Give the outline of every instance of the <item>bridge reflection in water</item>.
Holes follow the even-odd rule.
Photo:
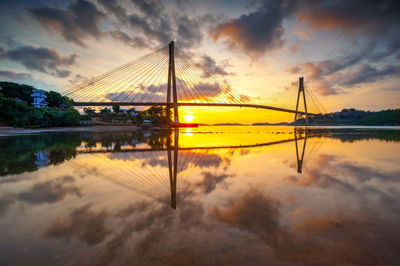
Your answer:
[[[204,157],[220,151],[225,154],[230,153],[235,157],[235,151],[241,152],[245,149],[252,149],[283,144],[289,144],[290,149],[296,153],[292,156],[296,158],[297,166],[297,173],[301,174],[304,165],[306,144],[309,137],[306,129],[302,128],[294,128],[292,132],[286,132],[292,137],[279,139],[273,141],[243,145],[239,144],[227,145],[216,145],[208,143],[194,146],[179,145],[179,137],[180,133],[179,129],[171,130],[165,134],[157,135],[151,135],[150,146],[137,145],[133,147],[129,146],[122,148],[118,146],[110,146],[104,149],[91,148],[77,149],[78,154],[98,154],[102,155],[93,164],[77,166],[90,172],[95,166],[96,170],[96,176],[101,176],[114,183],[158,200],[161,198],[165,199],[165,193],[170,194],[170,205],[175,210],[177,206],[177,187],[179,184],[190,184],[190,179],[201,174],[201,165],[211,165],[216,166],[216,163],[211,161],[217,159],[214,157],[206,163]],[[137,164],[127,164],[138,160]],[[184,135],[192,134],[190,131]],[[113,159],[111,164],[109,158]],[[122,159],[125,161],[115,160],[117,159]],[[107,172],[107,168],[112,169]],[[168,185],[169,189],[165,189]]]

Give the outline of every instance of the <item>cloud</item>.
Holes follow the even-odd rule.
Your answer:
[[[108,32],[108,34],[113,38],[120,41],[121,42],[134,48],[145,48],[148,46],[147,45],[146,41],[142,38],[137,37],[133,36],[132,37],[130,36],[126,33],[122,31],[116,30],[113,30]]]
[[[280,213],[279,209],[280,205],[279,201],[268,197],[255,188],[252,188],[244,194],[239,197],[235,197],[228,200],[227,206],[224,210],[217,207],[211,210],[211,216],[212,216],[219,221],[249,232],[253,233],[262,237],[262,238],[272,240],[279,231],[279,225]]]
[[[334,59],[319,61],[304,62],[292,68],[292,73],[305,72],[307,80],[312,80],[312,85],[322,95],[330,95],[346,93],[348,89],[363,83],[368,83],[392,77],[399,74],[399,66],[382,64],[378,67],[370,64],[375,63],[383,63],[386,58],[391,56],[398,57],[400,49],[400,36],[397,32],[400,25],[399,13],[400,7],[395,1],[390,0],[365,2],[361,0],[349,1],[320,1],[304,2],[302,8],[298,8],[296,13],[297,21],[306,24],[313,30],[321,30],[351,39],[355,46],[360,47],[356,51]]]
[[[399,208],[397,204],[389,204],[396,202],[395,198],[381,186],[370,187],[368,184],[372,182],[376,182],[389,184],[396,184],[400,181],[398,178],[400,171],[384,171],[367,166],[360,165],[353,162],[344,160],[344,158],[336,156],[322,154],[313,160],[313,164],[307,167],[307,171],[304,171],[304,175],[300,178],[293,176],[289,176],[286,178],[287,182],[300,186],[309,187],[315,187],[329,189],[337,188],[345,192],[354,194],[359,193],[360,197],[365,197],[369,195],[373,195],[384,204],[386,209],[392,208],[397,211]]]
[[[92,3],[84,0],[78,0],[72,3],[66,10],[58,8],[47,7],[31,8],[28,9],[34,17],[46,27],[52,30],[59,31],[64,38],[81,46],[85,46],[83,39],[87,38],[87,36],[91,36],[97,38],[101,37],[102,33],[99,27],[99,23],[106,18],[105,14],[98,10],[96,6]]]
[[[360,64],[363,59],[361,54],[336,59],[311,62],[304,62],[289,68],[288,71],[293,74],[303,74],[306,76],[306,80],[311,80],[312,88],[315,90],[321,95],[334,95],[348,92],[345,89],[353,88],[364,83],[369,83],[388,78],[398,76],[400,72],[400,65],[387,65],[380,68],[377,68],[369,64]]]
[[[350,2],[344,1],[315,1],[308,3],[305,7],[298,10],[298,22],[304,22],[314,29],[318,30],[322,30],[330,32],[338,32],[344,35],[352,37],[367,37],[369,44],[372,48],[377,48],[383,44],[385,48],[383,52],[379,52],[373,49],[369,49],[369,55],[381,55],[378,57],[385,57],[398,52],[400,48],[400,37],[397,31],[400,25],[400,20],[398,15],[400,11],[400,7],[396,1],[387,0],[379,1],[372,1],[366,2],[362,0],[355,0]]]
[[[214,174],[208,171],[204,171],[203,173],[202,171],[203,180],[197,183],[196,184],[197,187],[201,187],[205,194],[208,194],[215,190],[218,184],[223,183],[224,183],[227,178],[231,176],[231,175],[226,174],[222,174],[218,175],[219,174]]]
[[[107,213],[103,211],[99,212],[95,212],[89,209],[92,207],[89,205],[84,206],[76,209],[67,217],[63,217],[59,219],[47,229],[44,235],[47,237],[56,238],[71,238],[75,237],[91,246],[102,242],[112,231],[105,225],[105,221],[108,217]]]
[[[201,100],[205,100],[222,95],[225,91],[228,93],[227,89],[222,88],[218,82],[210,83],[206,82],[190,83],[182,79],[177,77],[176,79],[178,100],[180,101]],[[134,101],[144,102],[148,101],[157,102],[166,102],[167,85],[166,83],[157,85],[152,84],[144,86],[140,84],[137,87],[141,88],[136,90],[107,93],[105,97],[110,100],[115,101],[127,101],[125,102],[136,100]]]
[[[74,177],[66,176],[65,177],[49,181],[34,184],[31,189],[25,192],[18,194],[18,200],[25,201],[34,204],[49,203],[49,204],[61,201],[68,195],[75,195],[81,198],[82,194],[81,191],[77,187],[68,185],[68,183],[72,183],[74,181]]]
[[[64,57],[59,54],[56,50],[43,47],[38,48],[31,46],[25,46],[14,49],[6,51],[4,54],[3,58],[9,60],[18,62],[25,66],[26,68],[53,75],[63,78],[69,76],[70,71],[62,68],[68,66],[74,65],[76,60],[78,56],[74,54]]]
[[[154,0],[149,1],[131,0],[136,8],[134,12],[129,14],[116,0],[110,1],[101,0],[99,3],[111,14],[115,16],[121,25],[129,25],[131,29],[135,30],[134,37],[119,30],[109,32],[111,36],[134,47],[144,47],[165,45],[172,40],[178,40],[178,45],[183,49],[190,48],[199,44],[203,38],[202,28],[213,19],[209,15],[198,17],[190,17],[182,12],[169,12],[169,8],[162,1]]]
[[[263,1],[263,2],[256,10],[241,16],[219,24],[210,30],[209,36],[214,42],[222,39],[226,40],[230,48],[239,49],[251,57],[255,58],[267,52],[281,47],[284,43],[283,36],[284,30],[282,23],[284,16],[291,12],[293,6],[284,1],[267,1]]]
[[[15,195],[12,193],[6,193],[0,197],[0,217],[1,217],[6,214],[6,213],[11,205],[15,202]]]
[[[88,78],[85,77],[80,74],[76,74],[72,79],[68,80],[71,85],[73,85],[81,83],[87,80]]]
[[[99,3],[109,12],[115,16],[121,21],[123,22],[127,22],[127,13],[125,9],[121,6],[119,4],[116,0],[98,0]]]
[[[17,193],[6,193],[0,197],[0,217],[6,213],[12,204],[18,201],[22,201],[27,202],[33,204],[38,204],[47,203],[52,204],[64,200],[67,196],[71,195],[75,195],[81,197],[82,195],[81,191],[77,187],[67,184],[74,182],[74,178],[70,176],[65,176],[50,181],[42,182],[34,184],[28,191]],[[27,179],[24,176],[22,180]]]
[[[359,84],[373,82],[384,79],[391,76],[398,77],[400,73],[400,65],[397,66],[391,65],[386,66],[380,69],[378,69],[367,64],[363,64],[363,65],[359,67],[356,71],[347,73],[340,79],[340,84],[345,86],[352,87]]]
[[[14,80],[23,79],[30,79],[33,77],[29,74],[25,73],[17,73],[13,71],[0,70],[0,78],[5,79],[10,79]]]
[[[216,64],[215,60],[209,56],[205,55],[203,55],[201,64],[200,62],[195,65],[203,71],[203,78],[209,78],[214,75],[225,76],[230,74],[224,69]]]

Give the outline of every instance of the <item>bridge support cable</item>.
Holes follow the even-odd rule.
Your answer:
[[[109,106],[113,105],[134,106],[150,106],[154,105],[165,106],[167,115],[171,117],[173,107],[173,123],[179,123],[179,106],[242,107],[256,108],[295,113],[295,120],[305,114],[307,124],[309,116],[319,113],[324,109],[311,90],[305,90],[303,81],[300,81],[299,88],[296,93],[288,87],[280,93],[269,98],[264,104],[260,103],[260,97],[251,97],[242,93],[229,85],[225,78],[229,74],[216,67],[216,62],[206,55],[189,53],[185,50],[176,49],[173,41],[169,45],[147,55],[143,56],[124,65],[69,89],[64,95],[73,98],[76,106]],[[304,104],[304,111],[301,109]]]

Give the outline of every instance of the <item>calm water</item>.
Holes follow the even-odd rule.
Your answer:
[[[188,264],[205,265],[398,265],[400,261],[400,130],[354,129],[315,129],[306,131],[287,127],[202,127],[178,132],[155,132],[46,134],[0,138],[0,265],[144,265],[151,264],[184,265]]]

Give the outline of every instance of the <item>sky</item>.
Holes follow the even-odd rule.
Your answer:
[[[78,0],[64,1],[0,0],[0,80],[12,81],[62,93],[74,86],[164,46],[174,39],[176,46],[189,52],[207,55],[210,71],[224,79],[235,90],[252,99],[266,99],[286,89],[298,87],[298,78],[304,76],[306,89],[311,90],[329,113],[351,107],[366,110],[377,110],[400,107],[400,33],[400,3],[396,1],[366,1],[362,0],[342,1],[320,0],[278,1],[270,0],[252,1],[230,1],[138,0]],[[194,122],[243,122],[284,121],[293,116],[275,112],[256,110],[182,108],[182,116],[189,114],[194,115]]]

